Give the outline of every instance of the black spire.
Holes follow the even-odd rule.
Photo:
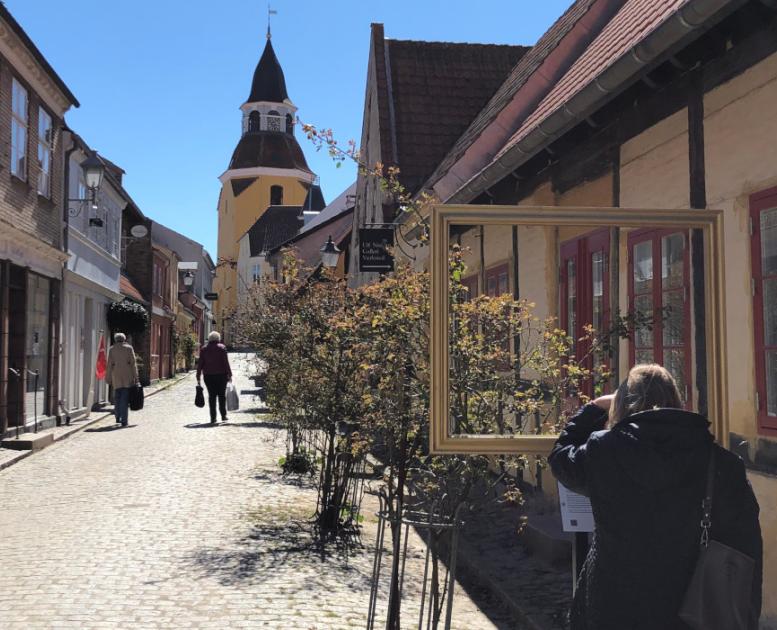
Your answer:
[[[268,38],[262,55],[254,73],[251,91],[247,103],[263,101],[281,103],[288,99],[283,71],[275,54],[270,38]]]

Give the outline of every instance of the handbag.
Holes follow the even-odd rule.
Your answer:
[[[235,411],[239,409],[239,397],[236,390],[234,384],[230,382],[227,386],[226,395],[226,403],[228,411]]]
[[[702,511],[700,552],[694,572],[684,597],[679,617],[694,630],[750,630],[752,586],[755,563],[749,556],[718,541],[710,539],[711,520],[715,467],[715,448],[713,444],[708,467],[706,494],[702,504]]]
[[[198,385],[196,386],[195,403],[194,401],[195,406],[201,408],[205,406],[205,401],[204,394],[202,386]]]
[[[130,387],[129,398],[129,406],[130,410],[134,411],[138,411],[143,409],[144,403],[144,395],[143,386],[137,384]]]

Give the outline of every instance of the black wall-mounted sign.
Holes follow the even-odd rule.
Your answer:
[[[389,272],[394,270],[394,259],[392,251],[394,244],[394,230],[390,228],[364,228],[359,230],[359,269],[363,272]]]
[[[212,292],[208,292],[204,294],[204,298],[208,300],[218,300],[218,293]]]

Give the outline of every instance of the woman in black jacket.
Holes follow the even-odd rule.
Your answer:
[[[701,508],[711,447],[716,449],[716,471],[713,501],[711,538],[737,549],[755,559],[751,628],[756,629],[761,606],[762,562],[762,541],[758,519],[759,509],[740,458],[714,443],[706,418],[684,410],[674,379],[668,371],[657,365],[635,366],[615,395],[604,396],[583,407],[565,427],[548,459],[555,477],[569,489],[590,497],[595,521],[593,543],[580,574],[570,617],[572,630],[688,630],[677,615],[699,553]]]

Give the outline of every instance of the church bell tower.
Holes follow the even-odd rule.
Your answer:
[[[222,328],[229,343],[229,319],[237,307],[238,283],[242,281],[237,272],[238,241],[270,206],[289,205],[302,206],[316,178],[309,168],[302,150],[295,136],[296,107],[289,97],[284,74],[273,47],[269,27],[263,52],[255,70],[248,98],[241,108],[241,136],[233,153],[227,170],[218,178],[222,184],[218,205],[218,259],[214,289],[218,294],[218,301],[215,306],[218,326]]]

